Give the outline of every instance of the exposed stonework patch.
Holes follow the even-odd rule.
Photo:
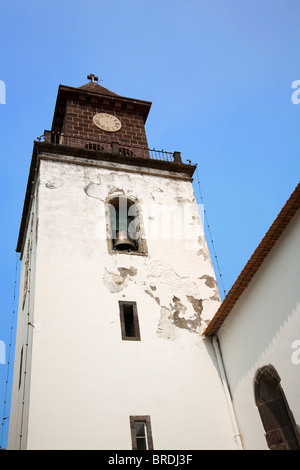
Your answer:
[[[104,283],[110,292],[115,293],[115,292],[119,292],[125,288],[128,284],[129,278],[131,276],[135,276],[137,273],[137,269],[133,267],[127,268],[126,268],[120,267],[122,268],[118,268],[119,274],[110,271],[106,268],[105,267],[103,279]]]
[[[203,275],[199,278],[201,279],[205,279],[205,284],[210,288],[215,288],[217,285],[216,280],[211,276],[207,275]]]
[[[186,307],[181,303],[180,299],[175,296],[173,296],[173,304],[170,304],[171,309],[172,313],[172,320],[175,325],[180,328],[187,328],[187,322],[185,318],[184,319],[184,315],[186,311]]]
[[[190,208],[191,203],[190,199],[184,198],[180,196],[176,197],[175,196],[175,200],[179,203],[178,204],[183,205],[187,204]]]
[[[200,334],[218,306],[219,297],[217,284],[213,276],[205,275],[197,278],[191,279],[189,275],[179,275],[170,264],[163,264],[158,259],[146,261],[138,270],[132,266],[123,267],[118,267],[116,260],[110,258],[110,262],[104,271],[103,281],[111,293],[124,291],[129,285],[134,286],[155,301],[153,308],[157,313],[157,305],[160,306],[160,317],[158,321],[157,333],[159,337],[175,339],[175,334],[180,335],[180,329],[196,334]]]
[[[122,267],[118,268],[119,271],[121,276],[123,277],[128,276],[133,276],[137,275],[137,270],[136,268],[131,266],[130,268],[126,268]]]
[[[108,191],[109,196],[112,196],[114,194],[123,195],[125,194],[123,189],[121,188],[115,187],[117,186],[108,185],[109,189],[109,193]]]
[[[191,332],[198,332],[201,322],[201,318],[199,313],[189,318],[186,314],[187,307],[183,305],[180,299],[173,295],[173,304],[170,304],[171,310],[171,320],[173,321],[174,325],[180,328],[186,329]]]
[[[198,240],[199,248],[197,252],[196,251],[197,256],[202,256],[205,261],[209,260],[210,258],[209,253],[207,249],[205,249],[205,245],[201,236],[198,236]]]
[[[199,279],[205,279],[205,283],[209,288],[214,289],[214,291],[213,295],[209,297],[212,300],[216,301],[220,301],[221,300],[217,283],[214,277],[208,275],[204,275]]]
[[[215,293],[210,298],[210,300],[222,302],[221,301],[220,295],[218,289],[216,289]]]
[[[155,297],[152,292],[147,289],[143,291],[145,291],[145,293],[146,293],[155,300],[158,305],[160,305],[160,301],[159,297]]]
[[[201,316],[203,309],[203,300],[201,299],[197,299],[192,296],[187,295],[186,298],[187,296],[188,301],[192,304],[193,308],[197,314],[197,315]]]
[[[157,330],[157,333],[160,338],[165,338],[171,340],[175,340],[177,336],[177,329],[175,325],[170,321],[170,311],[167,307],[162,307],[160,311],[160,317]]]

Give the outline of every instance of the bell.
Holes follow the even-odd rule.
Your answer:
[[[124,231],[120,231],[118,232],[117,232],[115,241],[114,245],[114,249],[121,251],[125,250],[129,251],[136,250],[136,245],[129,235],[128,232]]]

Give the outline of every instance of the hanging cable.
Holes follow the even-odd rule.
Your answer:
[[[14,282],[13,297],[12,316],[11,321],[10,334],[8,346],[8,359],[6,364],[7,366],[4,397],[3,408],[3,413],[1,425],[1,432],[0,449],[3,449],[3,444],[5,426],[8,419],[9,421],[9,416],[6,416],[7,412],[8,389],[9,383],[10,367],[11,361],[12,343],[14,331],[14,325],[16,309],[16,301],[18,270],[18,265],[19,261],[18,257],[18,253],[16,251],[15,277]]]
[[[31,286],[33,262],[32,260],[33,256],[33,240],[35,237],[36,224],[35,226],[36,210],[36,193],[38,189],[37,181],[38,177],[38,165],[36,164],[34,177],[32,183],[32,189],[31,202],[30,215],[31,225],[28,240],[27,250],[28,260],[28,280],[26,297],[27,311],[27,327],[25,343],[25,352],[23,376],[23,385],[22,401],[20,425],[19,444],[19,450],[22,450],[23,432],[23,428],[25,417],[25,406],[26,402],[25,397],[27,391],[26,387],[28,378],[27,374],[29,358],[29,349],[32,343],[32,331],[34,326],[33,317],[31,293]]]
[[[208,230],[213,251],[214,255],[215,261],[220,279],[220,282],[225,296],[226,296],[226,292],[223,281],[223,275],[222,275],[218,259],[218,256],[216,252],[214,242],[211,231],[210,225],[208,219],[206,210],[204,206],[204,202],[201,190],[199,177],[198,173],[198,169],[196,166],[196,171],[198,187],[199,191],[200,198],[204,208],[204,216],[205,220]]]

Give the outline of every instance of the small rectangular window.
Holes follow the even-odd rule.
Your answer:
[[[150,416],[130,416],[130,423],[132,443],[132,450],[153,450],[153,443],[151,427]]]
[[[122,340],[140,340],[140,334],[138,318],[137,311],[136,302],[131,302],[119,301],[120,317],[121,328]]]
[[[136,446],[137,450],[147,450],[148,448],[147,435],[146,426],[146,422],[144,421],[135,421],[135,430]]]
[[[18,389],[20,390],[21,385],[22,381],[22,374],[23,358],[23,346],[22,346],[20,358],[19,376],[19,384]]]

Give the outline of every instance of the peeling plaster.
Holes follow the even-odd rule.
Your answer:
[[[182,303],[180,299],[173,295],[173,304],[170,304],[171,309],[172,313],[171,319],[177,327],[186,329],[191,332],[198,332],[201,322],[201,317],[199,313],[199,305],[197,299],[193,299],[196,301],[195,304],[197,307],[197,311],[194,307],[196,314],[190,318],[186,316],[187,307]],[[202,311],[202,300],[201,303],[201,313]]]
[[[130,276],[136,276],[137,274],[137,269],[133,267],[128,268],[122,267],[117,269],[119,270],[121,276],[123,277]]]
[[[108,190],[108,195],[111,196],[115,194],[119,195],[123,195],[125,194],[123,189],[112,185],[108,185],[109,191]]]
[[[145,293],[146,293],[155,300],[158,305],[160,305],[160,301],[159,297],[155,296],[157,297],[154,296],[152,292],[147,289],[143,291],[145,291]]]
[[[167,307],[162,307],[160,311],[160,316],[158,324],[157,333],[157,335],[161,338],[165,338],[169,340],[175,340],[177,337],[177,329],[175,325],[170,321],[170,311]]]
[[[49,189],[56,189],[61,188],[64,184],[64,183],[63,179],[59,178],[55,179],[52,179],[45,183],[45,187]]]
[[[203,275],[199,278],[201,279],[205,279],[205,284],[210,288],[215,288],[217,285],[216,280],[211,276],[207,275]]]
[[[193,251],[193,257],[181,253],[176,256],[179,243],[178,239],[166,254],[157,243],[150,252],[151,256],[146,256],[141,259],[132,260],[130,255],[103,256],[101,280],[108,291],[123,296],[135,295],[138,303],[147,300],[153,320],[157,325],[157,335],[174,340],[184,330],[199,335],[219,306],[220,298],[217,283],[215,279],[203,229],[197,209],[194,195],[190,185],[176,180],[142,175],[137,173],[131,176],[127,173],[94,168],[90,170],[84,167],[79,186],[75,188],[78,193],[78,201],[85,196],[94,199],[97,236],[103,237],[103,231],[108,224],[106,203],[114,197],[130,195],[131,199],[139,203],[142,216],[147,220],[149,229],[156,226],[158,215],[148,211],[154,201],[159,209],[167,204],[171,206],[189,206],[187,223],[196,229],[188,249]],[[58,167],[64,171],[59,171],[54,164],[51,172],[44,178],[44,186],[52,191],[66,184],[74,189],[74,179],[82,172],[82,168],[75,166],[70,174],[69,165]]]
[[[137,299],[148,297],[153,304],[153,315],[157,315],[158,328],[156,333],[161,337],[174,339],[177,332],[184,329],[193,333],[200,334],[206,323],[214,314],[220,300],[217,284],[213,276],[213,270],[203,230],[201,225],[198,232],[192,249],[197,256],[198,271],[188,265],[183,267],[179,263],[167,258],[165,262],[158,256],[145,258],[137,264],[138,270],[130,265],[130,256],[122,259],[118,256],[107,259],[104,265],[102,280],[109,292],[127,294],[126,288],[137,289]],[[153,201],[159,206],[166,203],[166,192],[173,195],[170,203],[178,205],[191,205],[189,225],[198,226],[198,215],[193,207],[195,203],[194,197],[189,188],[186,184],[182,185],[175,181],[163,180],[163,184],[157,184],[153,178],[153,185],[149,183],[149,179],[143,175],[132,177],[126,174],[110,172],[104,173],[102,170],[101,175],[91,174],[88,180],[88,174],[85,175],[84,193],[88,196],[104,202],[110,198],[129,194],[129,189],[132,197],[137,194],[143,213],[143,205]],[[155,223],[155,215],[145,211],[149,223]]]
[[[198,236],[198,240],[199,248],[196,254],[198,255],[196,256],[202,256],[204,260],[205,261],[210,260],[209,254],[207,250],[206,248],[205,250],[205,246],[204,242],[205,238],[200,236]]]
[[[84,191],[88,197],[94,198],[99,200],[104,201],[105,197],[104,196],[104,191],[100,183],[95,183],[91,182],[86,186],[84,187]]]
[[[189,276],[180,276],[169,264],[162,264],[158,259],[152,260],[148,259],[138,270],[132,266],[128,267],[117,267],[117,261],[113,261],[109,269],[105,267],[103,279],[105,285],[110,292],[121,292],[133,283],[136,288],[140,289],[152,299],[161,307],[158,322],[157,334],[161,337],[168,338],[175,338],[172,328],[185,329],[192,333],[200,334],[205,327],[212,314],[212,309],[217,308],[220,300],[217,284],[213,276],[203,275],[197,279],[193,279]]]
[[[221,299],[218,286],[216,281],[214,277],[208,275],[204,275],[199,279],[205,279],[205,284],[214,291],[213,295],[209,297],[211,300],[216,301],[221,301]]]
[[[108,290],[112,293],[119,292],[123,290],[128,284],[129,280],[129,276],[134,276],[138,273],[135,267],[128,268],[130,269],[121,267],[122,268],[118,268],[119,273],[112,272],[105,268],[104,270],[103,281]]]
[[[188,301],[192,304],[193,308],[200,318],[203,310],[203,300],[201,299],[197,299],[192,296],[188,296],[187,294],[186,298],[187,296]]]

